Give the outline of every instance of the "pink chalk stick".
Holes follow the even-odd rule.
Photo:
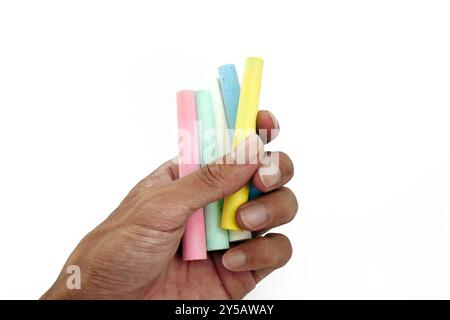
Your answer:
[[[179,156],[178,160],[179,164],[179,176],[182,177],[200,168],[198,138],[196,124],[196,115],[195,92],[188,90],[177,92],[177,105],[179,141]],[[207,259],[205,228],[204,215],[203,208],[199,208],[188,218],[185,226],[185,230],[182,241],[183,260],[187,261]]]

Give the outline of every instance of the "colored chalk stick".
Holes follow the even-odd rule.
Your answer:
[[[259,58],[247,58],[245,63],[243,80],[240,95],[237,116],[236,115],[235,131],[233,137],[233,148],[235,148],[249,135],[256,132],[256,120],[258,109],[262,76],[263,60]],[[241,230],[236,222],[236,211],[240,206],[248,201],[249,191],[249,186],[246,185],[235,193],[225,198],[222,213],[221,227],[230,230]]]
[[[232,140],[233,138],[233,130],[234,132],[236,118],[239,100],[240,92],[240,86],[238,77],[235,66],[232,64],[221,65],[218,69],[220,84],[222,94],[228,121],[228,126],[230,133]],[[263,193],[251,184],[250,183],[249,196],[249,200],[255,199],[265,193]]]
[[[230,136],[228,132],[229,125],[228,124],[227,115],[224,104],[221,92],[221,87],[220,83],[218,79],[211,79],[209,82],[208,87],[211,97],[212,104],[214,117],[217,147],[217,157],[222,157],[231,150],[231,141]]]
[[[182,177],[189,174],[194,171],[198,170],[200,166],[199,159],[198,139],[196,125],[196,115],[195,92],[188,90],[177,92],[177,112],[178,120],[179,154],[179,176]],[[187,220],[182,241],[182,248],[183,260],[187,261],[196,260],[202,260],[207,258],[204,215],[203,207],[195,211]]]
[[[264,194],[263,192],[258,189],[252,184],[250,184],[249,195],[249,200],[251,200],[255,199]]]
[[[231,243],[243,241],[247,240],[252,239],[252,234],[250,231],[242,230],[228,230],[229,242]]]
[[[228,127],[230,130],[230,134],[231,140],[233,137],[233,133],[235,126],[239,100],[240,92],[240,86],[238,77],[236,69],[233,64],[226,64],[228,65],[223,65],[218,68],[221,91],[226,112],[228,123]]]
[[[218,67],[219,74],[220,86],[228,122],[228,126],[231,139],[233,139],[233,135],[235,126],[235,123],[238,107],[240,91],[240,85],[235,66],[232,63]],[[246,240],[253,238],[251,232],[242,230],[237,231],[229,230],[228,232],[229,238],[229,242],[234,242]],[[252,190],[256,190],[251,185],[250,190],[250,194],[252,194]],[[231,150],[231,143],[228,150]]]
[[[201,166],[205,165],[217,158],[219,154],[223,155],[224,151],[219,148],[217,137],[223,135],[224,129],[224,124],[220,123],[225,120],[223,105],[217,106],[218,101],[216,101],[215,93],[211,96],[210,91],[202,90],[196,91],[196,101],[197,121],[199,128],[199,138]],[[220,228],[221,214],[221,201],[216,201],[209,204],[204,207],[206,236],[206,247],[208,251],[220,250],[229,248],[229,243],[227,230]],[[218,111],[222,106],[223,115]],[[223,146],[225,142],[221,141]],[[213,95],[214,99],[210,99]],[[219,127],[223,129],[218,130]]]

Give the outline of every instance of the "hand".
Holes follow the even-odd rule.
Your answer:
[[[290,243],[286,236],[274,233],[253,239],[235,246],[225,252],[209,252],[207,260],[185,262],[177,252],[186,220],[193,211],[235,192],[250,180],[260,190],[268,193],[241,206],[237,213],[237,222],[241,228],[256,232],[266,230],[291,221],[297,210],[297,202],[294,193],[283,185],[293,177],[293,163],[285,153],[276,153],[279,163],[274,163],[275,156],[264,153],[262,140],[256,135],[251,135],[226,159],[233,159],[251,143],[258,143],[258,160],[256,164],[224,164],[212,163],[183,178],[178,178],[178,165],[173,161],[168,161],[136,185],[113,213],[82,240],[70,256],[54,285],[43,295],[44,299],[240,299],[253,289],[257,283],[274,270],[284,265],[290,258],[292,251]],[[67,274],[66,269],[72,265],[78,266],[81,271],[81,289],[70,289],[66,287]],[[269,111],[260,111],[257,120],[257,129],[278,129],[278,123]],[[271,166],[273,170],[271,175],[264,174],[263,169]],[[269,135],[264,142],[269,142],[276,134]]]

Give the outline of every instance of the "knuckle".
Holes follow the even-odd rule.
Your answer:
[[[293,177],[294,173],[294,165],[292,161],[289,156],[285,153],[284,152],[280,152],[280,156],[281,160],[283,163],[283,173],[286,179],[289,180]]]
[[[293,191],[289,188],[285,187],[280,188],[284,192],[287,199],[288,200],[284,203],[289,203],[288,210],[284,210],[288,213],[287,216],[287,222],[289,222],[293,220],[297,213],[299,208],[299,206],[297,198]]]
[[[293,249],[290,241],[288,237],[282,234],[279,234],[273,233],[268,235],[267,234],[267,238],[270,238],[277,242],[277,245],[278,249],[273,262],[276,268],[277,267],[281,267],[285,265],[290,259],[292,257]]]
[[[216,186],[219,184],[223,183],[226,178],[227,174],[227,170],[225,166],[218,164],[211,163],[213,164],[208,164],[203,167],[202,168],[199,172],[199,177],[206,185],[211,186]]]

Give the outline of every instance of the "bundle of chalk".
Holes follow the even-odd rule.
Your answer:
[[[262,75],[263,62],[261,58],[252,57],[246,59],[242,81],[242,89],[240,86],[235,66],[230,64],[218,68],[219,78],[213,79],[209,84],[208,90],[185,90],[177,92],[177,102],[179,137],[179,172],[180,178],[194,171],[229,152],[245,139],[246,135],[256,131],[256,124]],[[246,240],[252,237],[251,232],[241,230],[236,223],[236,210],[243,204],[262,193],[250,184],[222,200],[211,203],[193,213],[187,221],[182,242],[184,261],[207,259],[207,251],[228,249],[230,242]]]

